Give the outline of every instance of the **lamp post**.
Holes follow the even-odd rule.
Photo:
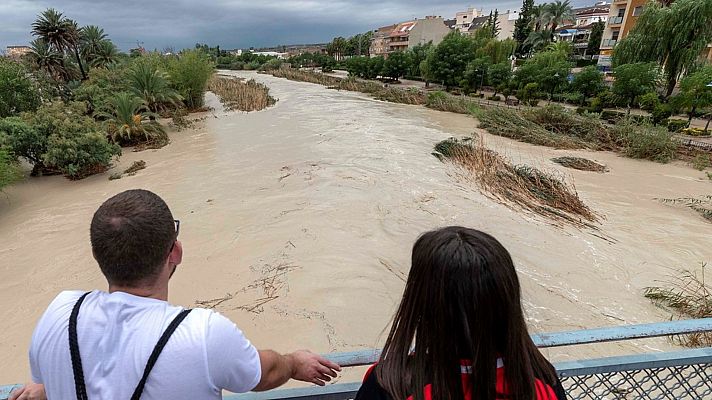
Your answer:
[[[549,104],[551,104],[553,100],[553,96],[556,88],[558,85],[558,80],[560,76],[559,72],[555,73],[554,78],[555,78],[554,83],[552,86],[552,87]]]

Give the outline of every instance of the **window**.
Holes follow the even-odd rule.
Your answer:
[[[618,17],[623,17],[625,16],[626,8],[620,8],[618,11]]]
[[[634,8],[633,13],[632,15],[636,17],[640,15],[641,14],[643,10],[643,6],[639,6]]]
[[[614,31],[613,30],[611,39],[614,40],[618,40],[620,33],[619,29],[618,31]]]

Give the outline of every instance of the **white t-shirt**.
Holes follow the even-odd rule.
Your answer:
[[[108,399],[129,400],[139,382],[149,357],[163,332],[182,309],[164,301],[136,296],[123,292],[108,293],[95,290],[85,298],[78,316],[78,342],[89,400]],[[261,367],[258,352],[233,322],[215,312],[204,309],[194,309],[181,323],[168,341],[149,376],[141,399],[222,399],[222,389],[237,393],[247,392],[255,388],[261,378]],[[44,384],[49,400],[76,399],[76,394],[68,340],[68,321],[75,303],[84,292],[66,291],[59,294],[44,313],[33,334],[30,350],[30,360],[33,382]]]

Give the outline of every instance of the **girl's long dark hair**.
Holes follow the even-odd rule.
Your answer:
[[[539,351],[528,334],[521,304],[521,289],[512,260],[507,250],[492,236],[476,230],[459,227],[449,227],[423,234],[413,246],[412,264],[402,300],[395,317],[376,371],[378,380],[395,400],[404,400],[411,395],[417,400],[424,399],[423,388],[432,383],[432,399],[455,400],[463,399],[464,393],[461,371],[461,360],[471,360],[473,371],[469,387],[472,399],[485,400],[504,398],[515,400],[536,400],[535,378],[553,386],[557,380],[555,370]],[[507,396],[496,392],[496,371],[498,358],[503,358]]]

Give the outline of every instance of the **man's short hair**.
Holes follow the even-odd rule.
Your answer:
[[[103,203],[95,213],[91,222],[90,235],[93,254],[101,269],[110,284],[132,287],[154,282],[161,270],[176,239],[176,231],[173,217],[168,206],[158,195],[146,190],[129,190],[114,196]]]

